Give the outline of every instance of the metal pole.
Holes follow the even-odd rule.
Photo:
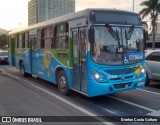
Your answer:
[[[134,11],[134,0],[133,1],[133,13]]]

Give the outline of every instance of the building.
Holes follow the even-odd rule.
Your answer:
[[[156,23],[155,32],[155,48],[160,48],[160,22],[158,22]],[[152,32],[151,32],[148,37],[148,40],[146,42],[147,48],[152,48],[153,39]]]
[[[67,14],[74,12],[75,12],[75,0],[30,0],[28,3],[28,25],[30,25],[41,22],[47,20],[57,17]]]
[[[160,22],[157,22],[156,25],[156,34],[160,34]]]
[[[8,32],[8,31],[0,28],[0,35],[5,34],[9,33]]]
[[[31,25],[37,23],[37,0],[30,0],[28,3],[28,25]]]

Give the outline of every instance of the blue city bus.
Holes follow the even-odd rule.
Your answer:
[[[30,26],[26,28],[16,30],[9,33],[9,57],[10,65],[17,67],[21,72],[22,76],[29,74],[36,78],[40,78],[57,85],[59,90],[63,94],[68,95],[71,91],[75,91],[89,97],[110,94],[133,89],[144,87],[146,76],[144,68],[144,47],[145,43],[144,32],[141,19],[138,14],[126,11],[106,9],[86,9],[81,11],[69,14]]]

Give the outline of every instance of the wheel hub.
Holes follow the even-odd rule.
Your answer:
[[[67,88],[66,87],[66,82],[67,84],[66,79],[63,75],[60,79],[60,87],[63,89]]]

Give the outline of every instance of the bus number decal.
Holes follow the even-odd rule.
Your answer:
[[[109,75],[107,79],[115,79],[119,77],[116,75]]]

